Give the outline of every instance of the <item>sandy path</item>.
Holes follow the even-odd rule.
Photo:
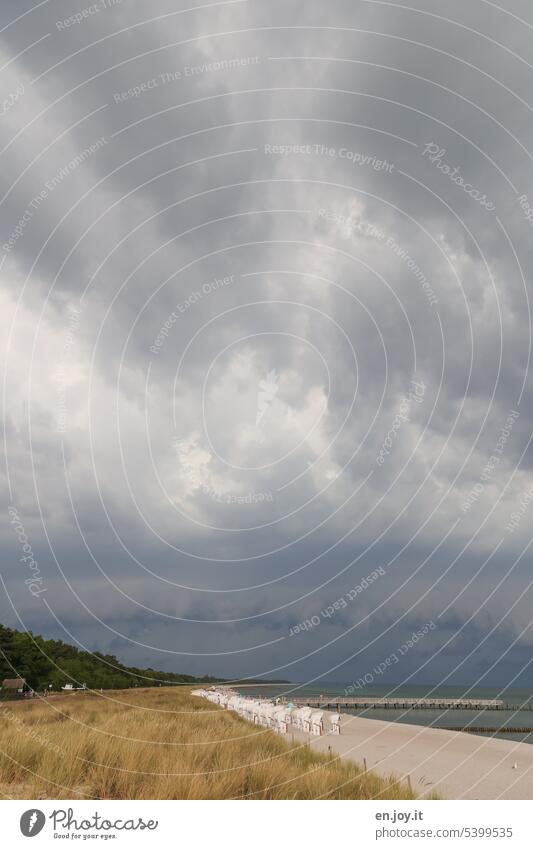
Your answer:
[[[327,752],[329,745],[334,753],[362,764],[366,758],[367,768],[383,776],[393,775],[406,780],[409,775],[413,791],[420,797],[435,791],[444,799],[533,799],[533,744],[482,737],[462,732],[447,731],[419,726],[376,720],[342,714],[340,737],[326,734],[321,737],[313,737],[290,728],[288,739],[292,734],[295,740],[309,740],[314,751]],[[329,717],[325,715],[325,727],[329,727]]]

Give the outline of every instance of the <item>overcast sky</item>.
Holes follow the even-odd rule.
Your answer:
[[[4,443],[0,622],[110,653],[129,663],[185,672],[353,682],[368,674],[377,683],[528,685],[532,645],[532,525],[531,278],[533,267],[533,13],[527,0],[420,1],[412,7],[382,0],[237,0],[204,4],[99,0],[96,4],[3,0],[0,13],[1,87],[0,249]]]

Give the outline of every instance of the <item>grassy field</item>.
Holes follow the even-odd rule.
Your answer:
[[[415,798],[406,787],[362,771],[355,765],[312,753],[307,746],[292,744],[267,731],[190,694],[190,688],[165,688],[69,694],[42,700],[0,704],[0,798],[43,799],[85,798],[112,799],[320,799],[404,799]]]

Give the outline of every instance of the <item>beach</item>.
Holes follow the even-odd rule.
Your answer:
[[[415,794],[423,798],[434,793],[445,799],[533,799],[533,746],[526,743],[497,739],[461,732],[450,731],[341,714],[341,735],[324,734],[318,738],[292,728],[287,736],[303,742],[308,741],[313,751],[327,753],[329,748],[343,759],[354,760],[380,776],[393,775],[410,783]]]
[[[186,685],[118,690],[65,692],[53,696],[0,703],[0,789],[3,799],[56,800],[143,800],[316,799],[357,800],[384,799],[410,801],[414,795],[409,788],[371,773],[364,775],[353,761],[325,757],[298,742],[293,743],[260,725],[255,726],[231,711],[191,695],[191,688]]]

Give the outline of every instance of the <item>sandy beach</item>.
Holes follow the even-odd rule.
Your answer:
[[[410,781],[414,792],[422,798],[433,792],[446,799],[533,799],[533,745],[525,743],[483,737],[462,732],[456,732],[342,714],[340,735],[325,734],[318,738],[291,728],[287,737],[293,736],[294,740],[309,741],[313,750],[326,753],[329,747],[342,758],[355,760],[362,765],[366,761],[367,768],[382,776],[394,775],[398,778]]]

